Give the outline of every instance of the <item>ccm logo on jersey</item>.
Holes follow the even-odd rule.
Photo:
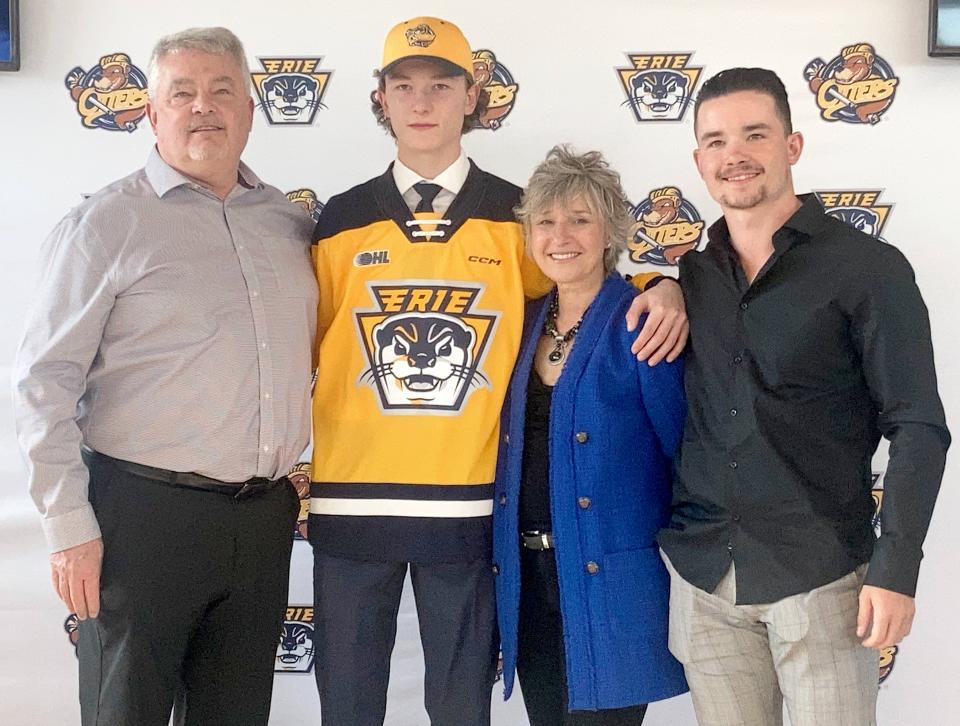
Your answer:
[[[468,257],[468,262],[476,262],[482,264],[497,265],[497,266],[501,265],[501,260],[480,256],[472,255]]]

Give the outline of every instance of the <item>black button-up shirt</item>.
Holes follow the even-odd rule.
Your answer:
[[[874,239],[823,213],[812,194],[773,237],[774,252],[751,284],[745,277],[723,218],[711,227],[707,249],[681,257],[680,274],[691,330],[685,382],[689,408],[677,469],[672,520],[658,540],[680,574],[697,587],[711,592],[734,560],[738,603],[768,603],[827,583],[870,561],[865,583],[913,595],[924,541],[939,486],[950,439],[936,385],[928,316],[909,265],[898,249]],[[882,435],[891,441],[883,504],[881,537],[876,540],[872,529],[871,460]]]

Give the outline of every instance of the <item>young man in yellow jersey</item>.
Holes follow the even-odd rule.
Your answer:
[[[491,558],[491,523],[500,411],[520,341],[524,300],[546,294],[550,284],[524,251],[523,233],[513,214],[521,189],[478,168],[463,152],[460,136],[474,126],[486,99],[474,81],[471,47],[455,24],[423,16],[397,25],[387,34],[377,90],[372,95],[374,114],[397,140],[398,158],[382,175],[328,200],[314,234],[314,256],[320,288],[318,377],[314,399],[314,442],[309,533],[315,554],[316,671],[324,725],[370,726],[383,724],[390,660],[403,581],[409,566],[415,596],[425,660],[425,705],[434,726],[488,725],[497,647]],[[653,362],[682,348],[686,323],[678,286],[669,281],[640,296],[634,314],[651,311],[640,344]]]

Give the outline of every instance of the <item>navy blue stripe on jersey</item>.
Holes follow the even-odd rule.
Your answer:
[[[311,498],[333,498],[411,500],[416,501],[472,501],[493,499],[494,484],[476,485],[432,485],[373,483],[332,483],[312,482],[310,494]]]
[[[442,563],[483,561],[490,562],[492,558],[492,516],[448,519],[374,516],[333,516],[310,514],[309,519],[309,539],[314,549],[330,555],[365,561],[384,562]]]

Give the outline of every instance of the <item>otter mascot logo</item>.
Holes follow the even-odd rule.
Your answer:
[[[868,43],[858,43],[843,48],[840,53],[827,63],[818,57],[808,63],[804,70],[804,75],[810,89],[816,96],[816,102],[825,121],[875,125],[892,104],[899,80],[888,63],[876,53],[874,47]]]
[[[651,190],[647,198],[630,210],[636,221],[629,245],[631,262],[640,263],[649,263],[662,266],[677,265],[680,257],[688,251],[696,249],[701,240],[705,224],[696,208],[684,198],[679,188],[671,186]]]
[[[316,224],[319,220],[320,214],[323,208],[323,203],[319,201],[315,192],[309,188],[303,188],[286,192],[286,196],[288,200],[302,207]]]
[[[289,605],[286,610],[275,659],[275,673],[308,673],[312,671],[315,659],[313,616],[313,608],[309,606]]]
[[[421,23],[420,25],[406,30],[405,35],[408,45],[412,47],[416,47],[425,48],[430,46],[436,38],[436,33],[427,23]]]
[[[323,57],[285,57],[281,58],[258,58],[264,72],[250,73],[259,101],[258,105],[263,111],[267,122],[272,125],[312,125],[319,108],[327,108],[322,102],[332,71],[318,70]]]
[[[357,386],[370,385],[377,394],[383,412],[409,412],[457,415],[469,394],[475,389],[489,386],[489,380],[481,370],[488,344],[500,315],[472,309],[485,287],[472,283],[437,283],[430,281],[367,283],[375,307],[355,312],[357,331],[369,365],[360,375]]]
[[[627,97],[623,105],[629,105],[637,122],[656,121],[680,121],[693,99],[693,93],[704,67],[689,65],[692,53],[674,53],[655,54],[626,53],[631,65],[627,67],[615,68]]]
[[[487,49],[473,51],[473,65],[475,82],[488,94],[487,106],[479,118],[474,128],[482,128],[495,131],[500,128],[503,122],[513,109],[519,87],[506,67],[496,59],[495,53]]]
[[[880,204],[878,200],[883,190],[868,190],[860,191],[847,190],[843,191],[815,191],[814,193],[823,206],[826,213],[881,241],[885,241],[881,234],[893,204]]]
[[[65,78],[65,84],[75,104],[84,126],[91,129],[98,128],[111,131],[122,131],[133,132],[145,114],[148,95],[146,75],[132,63],[127,53],[113,53],[100,58],[99,63],[86,71],[78,65],[69,71]]]
[[[872,477],[872,486],[871,493],[874,504],[872,523],[876,536],[880,536],[882,525],[882,519],[881,514],[884,495],[883,482],[883,472],[873,472]],[[878,684],[882,684],[890,675],[894,667],[899,649],[899,646],[889,646],[880,650],[879,671],[879,679]]]
[[[287,476],[297,493],[300,500],[300,509],[294,533],[294,539],[304,540],[308,539],[308,527],[309,501],[311,476],[311,462],[300,462],[295,464]]]

